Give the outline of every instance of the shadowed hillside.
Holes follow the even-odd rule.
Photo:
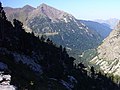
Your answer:
[[[119,89],[118,85],[112,82],[112,78],[111,77],[107,78],[106,75],[101,74],[100,72],[96,72],[92,66],[89,71],[82,63],[77,64],[79,66],[73,65],[74,58],[69,56],[66,50],[67,49],[60,46],[56,46],[49,38],[45,39],[44,36],[38,37],[35,36],[34,33],[26,33],[23,27],[23,24],[18,20],[14,19],[13,22],[13,26],[10,21],[8,21],[2,6],[0,2],[0,63],[2,63],[3,67],[0,67],[0,70],[5,72],[11,74],[12,78],[12,80],[11,84],[12,84],[17,87],[17,90],[27,90],[25,89],[32,90],[119,90]]]

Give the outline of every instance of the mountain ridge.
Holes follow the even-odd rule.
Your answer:
[[[120,19],[113,18],[109,18],[111,19],[103,20],[99,19],[93,20],[100,23],[109,25],[111,29],[114,29],[117,24],[119,20]]]
[[[120,56],[119,51],[120,53],[120,48],[119,43],[120,45],[119,41],[120,43],[120,22],[119,22],[116,27],[110,34],[106,39],[105,38],[103,42],[97,49],[97,53],[98,53],[90,62],[95,64],[99,66],[100,66],[101,69],[106,73],[112,73],[114,75],[118,75],[119,77],[120,73],[120,66],[119,68],[120,60]]]
[[[78,52],[79,53],[87,49],[95,48],[96,47],[100,44],[102,39],[100,35],[95,31],[89,29],[86,25],[82,23],[77,21],[77,19],[73,16],[72,15],[60,10],[54,8],[45,4],[43,4],[28,12],[24,12],[22,9],[22,11],[18,13],[16,11],[15,15],[13,12],[13,16],[11,13],[11,16],[8,16],[8,20],[16,18],[14,17],[16,16],[18,20],[22,21],[26,28],[27,28],[37,36],[45,35],[46,36],[53,40],[56,44],[65,46],[66,47],[70,50],[74,50]],[[22,16],[21,13],[21,12],[23,12]]]
[[[96,22],[88,20],[80,20],[80,22],[84,23],[86,26],[92,30],[96,31],[101,35],[103,39],[107,37],[110,33],[112,30],[109,26]]]
[[[47,89],[54,90],[83,90],[98,90],[102,88],[102,89],[109,90],[119,90],[119,85],[115,84],[112,80],[111,78],[107,78],[106,76],[101,74],[101,72],[97,73],[95,72],[94,67],[91,67],[91,69],[89,72],[84,68],[87,68],[81,62],[77,68],[76,65],[73,65],[73,61],[76,60],[72,57],[69,57],[69,55],[66,50],[66,48],[64,48],[60,45],[59,47],[54,44],[49,38],[47,39],[46,40],[43,36],[39,38],[35,36],[33,32],[31,33],[27,33],[23,27],[23,25],[21,21],[15,19],[13,20],[13,24],[9,21],[4,13],[1,13],[4,11],[0,2],[0,53],[0,70],[3,72],[12,76],[11,80],[11,84],[15,86],[15,89],[22,90],[26,90],[24,89],[31,90],[49,90]],[[8,84],[9,84],[10,81],[4,77],[4,79],[1,78],[0,83],[1,84],[1,80],[2,80],[4,85],[1,85],[0,84],[0,88],[8,89],[10,85],[6,85],[5,86],[7,80]]]

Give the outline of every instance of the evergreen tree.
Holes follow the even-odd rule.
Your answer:
[[[68,87],[71,90],[120,90],[120,87],[115,84],[112,80],[111,78],[108,78],[100,73],[96,74],[94,67],[92,66],[90,71],[91,75],[87,74],[88,71],[84,69],[85,67],[83,63],[78,64],[79,68],[73,68],[73,63],[75,59],[73,57],[69,57],[68,53],[67,52],[65,47],[63,50],[62,46],[58,47],[53,44],[49,44],[48,45],[49,41],[51,43],[51,40],[49,38],[45,43],[45,39],[43,35],[39,41],[39,37],[35,37],[33,33],[32,34],[24,32],[21,31],[25,30],[23,28],[23,24],[19,21],[15,19],[13,20],[14,24],[14,26],[6,19],[5,12],[1,11],[3,10],[2,4],[0,2],[0,25],[1,29],[0,31],[6,30],[5,36],[5,40],[0,40],[0,44],[4,42],[3,46],[0,45],[0,62],[6,63],[13,77],[12,80],[12,84],[17,86],[19,90],[23,90],[27,89],[32,90],[67,90]],[[31,65],[34,64],[41,67],[40,69],[43,73],[40,73],[36,71],[32,69],[39,69],[34,67]],[[5,33],[0,32],[0,36],[4,34]],[[27,62],[31,62],[33,63],[28,64],[27,63]],[[2,24],[5,23],[4,25]]]
[[[0,30],[1,38],[0,36],[1,40],[4,40],[5,35],[4,37],[5,27],[5,23],[6,19],[7,19],[4,11],[2,5],[1,1],[0,4]]]
[[[50,44],[50,40],[49,38],[45,41],[49,44]]]
[[[90,70],[91,70],[91,76],[93,79],[95,75],[95,71],[93,65]]]
[[[2,5],[1,1],[0,4],[0,19],[6,20],[7,19],[4,11]]]
[[[13,19],[13,23],[15,28],[16,29],[20,31],[23,29],[23,22],[22,24],[19,20]]]
[[[43,43],[45,41],[45,37],[42,35],[40,39]]]

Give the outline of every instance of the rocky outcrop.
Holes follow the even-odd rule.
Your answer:
[[[101,69],[106,73],[113,73],[115,75],[120,75],[120,22],[119,22],[115,29],[110,33],[110,34],[97,49],[97,54],[90,62],[100,66]]]

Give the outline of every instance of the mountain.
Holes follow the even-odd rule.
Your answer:
[[[33,90],[41,90],[39,89],[45,90],[52,89],[52,88],[60,90],[72,90],[70,89],[75,88],[74,86],[77,81],[74,77],[67,73],[72,70],[73,66],[73,62],[75,59],[67,54],[66,49],[62,47],[63,46],[58,47],[49,39],[45,40],[42,36],[41,39],[38,37],[34,37],[34,33],[29,33],[25,32],[24,27],[23,29],[23,24],[19,21],[15,19],[13,21],[13,26],[12,24],[7,18],[5,15],[4,11],[2,10],[1,3],[0,4],[0,50],[0,71],[4,72],[8,74],[9,73],[12,77],[11,84],[18,88],[16,89],[18,90],[22,90],[26,89]],[[0,85],[0,88],[4,88],[5,87]]]
[[[21,8],[14,8],[8,7],[4,7],[4,10],[8,13],[6,13],[8,20],[13,21],[13,19],[17,19],[21,21],[23,21],[23,22],[25,25],[29,12],[34,11],[32,10],[36,9],[31,6],[27,5]]]
[[[107,25],[108,26],[112,29],[114,29],[117,24],[119,20],[120,19],[113,18],[106,20],[97,19],[94,21],[104,24],[102,25]]]
[[[21,11],[20,14],[17,14],[20,12],[16,12],[16,10],[13,14],[15,17],[14,13],[16,13],[20,18],[16,18],[18,19],[24,23],[28,30],[34,32],[35,35],[38,36],[45,35],[43,36],[48,37],[53,40],[56,44],[61,45],[62,45],[68,49],[70,52],[71,50],[74,51],[81,52],[85,50],[97,47],[100,43],[102,39],[100,35],[95,31],[94,30],[90,30],[87,26],[82,23],[77,21],[77,19],[73,16],[65,12],[54,8],[45,4],[42,4],[36,8],[32,8],[31,10],[27,10],[30,11],[27,13],[23,11],[24,7],[19,9]],[[23,13],[25,15],[20,15],[22,11]],[[8,14],[7,15],[8,19],[10,18]],[[4,10],[7,12],[9,12],[6,9]],[[23,19],[21,19],[21,16],[22,16]],[[14,16],[13,18],[15,18]]]
[[[47,41],[43,36],[39,38],[34,35],[34,33],[27,33],[23,27],[23,23],[18,20],[14,19],[12,24],[9,20],[8,21],[0,2],[0,89],[3,90],[4,87],[4,90],[33,90],[100,90],[101,88],[105,90],[120,90],[119,85],[115,84],[110,77],[107,77],[100,72],[98,73],[97,74],[93,66],[89,71],[88,71],[84,65],[85,64],[79,63],[79,66],[74,65],[73,63],[75,59],[72,57],[70,57],[66,50],[67,49],[60,46],[56,46],[48,37]],[[11,85],[8,84],[13,84]]]
[[[120,62],[120,44],[119,46],[120,42],[120,21],[117,25],[117,26],[110,34],[97,49],[97,53],[96,55],[90,62],[95,64],[101,67],[99,68],[101,69],[106,73],[113,73],[111,74],[120,76],[120,66],[119,68]]]
[[[93,21],[80,20],[80,22],[84,23],[89,29],[96,31],[101,35],[103,39],[107,37],[110,33],[112,30],[111,28],[108,27],[110,26],[104,25],[103,24]]]

